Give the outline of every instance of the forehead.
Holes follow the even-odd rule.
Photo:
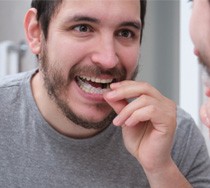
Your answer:
[[[87,16],[95,17],[101,20],[114,20],[116,21],[120,19],[140,19],[140,0],[63,0],[63,1],[60,7],[57,15],[58,17],[73,16],[76,14],[89,15]]]

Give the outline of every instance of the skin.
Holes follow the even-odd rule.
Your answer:
[[[98,1],[86,0],[88,1],[79,0],[71,1],[65,0],[57,13],[52,19],[49,28],[47,41],[44,37],[39,24],[36,19],[36,9],[30,9],[27,14],[25,20],[25,30],[29,45],[33,53],[38,55],[40,59],[39,70],[32,79],[31,84],[34,97],[38,107],[43,116],[52,127],[62,134],[76,138],[85,138],[93,136],[105,128],[86,128],[77,124],[66,116],[58,106],[55,98],[48,94],[49,90],[47,82],[53,82],[55,70],[57,70],[57,76],[62,79],[61,85],[56,94],[58,98],[64,101],[67,107],[72,110],[75,115],[93,124],[102,121],[114,110],[117,114],[113,121],[115,126],[121,126],[125,145],[127,149],[142,165],[148,178],[151,187],[172,187],[192,187],[183,176],[173,161],[170,154],[176,127],[176,104],[147,83],[139,82],[129,80],[133,77],[138,65],[140,49],[140,33],[141,29],[140,12],[140,5],[139,0],[123,1],[102,0]],[[100,94],[88,93],[79,87],[76,78],[79,76],[97,77],[99,79],[114,79],[118,82],[110,84],[110,89]],[[128,104],[128,99],[135,99],[130,102]],[[46,76],[50,79],[46,82]],[[96,70],[101,70],[99,74]],[[120,77],[118,73],[123,73]]]
[[[200,116],[203,123],[208,127],[210,132],[210,79],[209,77],[210,75],[210,52],[209,54],[210,48],[210,1],[208,0],[194,0],[193,2],[191,19],[190,22],[190,34],[195,47],[194,50],[195,55],[198,57],[200,63],[202,64],[206,71],[206,74],[204,82],[205,82],[206,91],[205,93],[207,97],[207,101],[203,104],[200,110]]]

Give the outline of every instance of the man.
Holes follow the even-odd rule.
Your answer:
[[[210,78],[209,80],[210,72],[210,52],[209,54],[210,48],[210,22],[209,24],[210,16],[210,1],[208,0],[194,0],[193,3],[192,13],[190,25],[190,31],[192,40],[195,46],[195,50],[194,51],[195,55],[199,57],[199,62],[203,65],[206,70],[205,80],[206,90],[206,96],[210,98]],[[200,114],[202,122],[210,129],[210,99],[207,99],[207,102],[201,107]]]
[[[33,0],[31,9],[27,12],[24,25],[29,45],[33,53],[38,56],[39,68],[35,71],[24,73],[3,79],[0,84],[1,115],[0,148],[1,155],[0,184],[4,187],[132,187],[159,187],[164,188],[183,187],[210,187],[210,162],[204,140],[190,116],[176,106],[174,102],[166,98],[158,91],[147,83],[133,81],[137,72],[142,32],[146,7],[146,1],[132,0],[123,1],[119,0],[79,0],[47,1]]]

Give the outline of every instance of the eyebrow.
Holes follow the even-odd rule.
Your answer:
[[[100,20],[97,19],[92,17],[80,15],[76,15],[70,18],[68,18],[63,22],[73,22],[71,21],[77,22],[84,21],[96,23],[100,23]]]
[[[63,22],[72,22],[70,21],[78,22],[85,21],[99,24],[102,22],[99,19],[92,17],[80,15],[76,15],[74,16],[69,19],[69,18]],[[136,21],[125,21],[119,24],[120,27],[126,27],[124,26],[134,27],[136,29],[140,30],[141,28],[141,21],[137,20],[138,21],[134,20]]]
[[[141,28],[141,21],[124,21],[126,22],[122,22],[120,25],[121,27],[125,26],[134,27],[136,29],[140,30]]]

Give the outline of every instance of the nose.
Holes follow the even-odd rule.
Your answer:
[[[100,38],[96,45],[94,49],[95,49],[91,56],[92,62],[105,69],[110,69],[116,67],[119,62],[119,58],[117,53],[116,46],[115,42],[113,38],[104,37],[103,39],[101,38]]]

